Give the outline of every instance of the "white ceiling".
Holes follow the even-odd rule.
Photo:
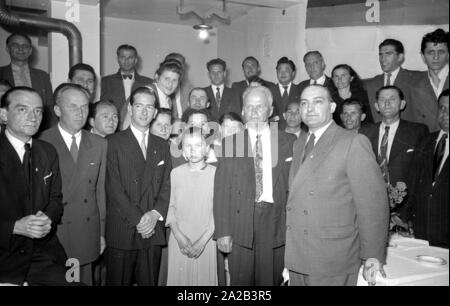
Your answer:
[[[150,21],[174,24],[189,25],[198,24],[201,20],[198,16],[192,13],[181,15],[177,14],[177,8],[180,4],[180,0],[79,0],[79,3],[93,5],[101,3],[101,17],[110,17]],[[258,6],[266,6],[281,10],[296,4],[304,0],[227,0],[226,9],[231,21],[248,13],[248,11]],[[211,9],[216,9],[222,11],[223,5],[222,0],[184,0],[184,5],[185,9],[192,7],[202,15]],[[6,5],[35,9],[46,11],[50,9],[49,0],[6,0]],[[226,21],[214,16],[206,22],[214,26],[226,25]],[[55,0],[58,1],[67,1],[65,0]]]
[[[194,14],[178,15],[177,8],[180,4],[180,0],[101,0],[102,10],[102,16],[150,21],[186,25],[194,25],[201,21],[199,17]],[[256,5],[263,6],[272,6],[281,9],[293,6],[302,0],[229,0],[226,5],[226,9],[228,14],[232,20],[244,15]],[[222,0],[184,0],[184,7],[194,7],[202,15],[209,10],[214,8],[220,10],[223,8]],[[215,15],[207,22],[214,26],[222,25],[226,22]]]

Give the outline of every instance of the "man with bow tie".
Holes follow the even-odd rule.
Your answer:
[[[108,100],[114,104],[119,111],[122,109],[123,105],[125,105],[130,95],[136,88],[148,85],[153,83],[153,81],[150,77],[143,76],[137,73],[136,69],[138,62],[138,53],[135,47],[125,44],[118,46],[116,53],[117,55],[117,60],[120,68],[117,73],[105,76],[101,79],[101,100]],[[120,118],[119,124],[120,126],[124,118]]]
[[[31,137],[38,131],[43,116],[44,106],[39,93],[34,89],[27,87],[16,87],[7,91],[2,98],[0,113],[2,119],[7,123],[5,132],[0,135],[0,283],[39,285],[68,285],[65,276],[66,272],[65,263],[67,258],[63,248],[56,235],[56,227],[60,220],[63,213],[61,182],[57,152],[50,144]]]

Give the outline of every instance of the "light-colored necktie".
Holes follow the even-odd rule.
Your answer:
[[[78,155],[78,151],[79,153],[78,147],[76,142],[76,138],[75,135],[72,135],[72,142],[70,148],[70,153],[72,157],[74,162],[77,163]]]
[[[143,135],[140,145],[143,155],[144,159],[146,159],[147,150],[145,141],[146,139],[146,133],[143,133]]]
[[[254,151],[254,155],[255,177],[256,187],[255,198],[255,202],[259,202],[258,201],[263,192],[263,152],[262,147],[261,134],[257,134],[257,136]]]
[[[388,73],[387,76],[386,86],[391,86],[391,78],[392,74],[390,73]]]
[[[216,96],[215,96],[218,108],[220,109],[221,98],[220,89],[219,87],[216,87]]]
[[[384,180],[387,184],[389,182],[388,161],[387,155],[388,143],[389,129],[391,128],[388,126],[385,127],[385,132],[382,138],[379,154],[378,158],[379,158],[378,162],[380,166]]]

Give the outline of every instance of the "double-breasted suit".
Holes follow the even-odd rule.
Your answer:
[[[81,139],[77,162],[74,161],[57,125],[56,126],[42,133],[41,138],[53,145],[58,153],[61,171],[64,214],[59,225],[57,234],[69,257],[78,259],[81,265],[87,264],[96,260],[100,254],[100,237],[104,235],[106,208],[105,183],[107,140],[81,129]]]

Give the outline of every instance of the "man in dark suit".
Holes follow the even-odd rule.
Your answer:
[[[242,110],[239,97],[230,87],[225,86],[226,74],[227,76],[226,67],[226,62],[219,58],[210,61],[206,64],[211,85],[205,88],[209,102],[209,110],[213,119],[217,121],[221,115],[231,112],[240,113]]]
[[[105,76],[101,79],[101,100],[108,100],[114,104],[120,113],[127,101],[130,95],[136,88],[148,85],[153,83],[153,79],[137,74],[136,67],[138,63],[138,53],[135,47],[125,44],[119,46],[116,51],[118,64],[120,68],[117,73],[111,75]],[[119,126],[122,124],[123,118],[121,113]]]
[[[87,64],[79,63],[72,66],[69,71],[68,76],[68,82],[70,83],[77,84],[83,87],[89,92],[90,96],[89,103],[93,103],[95,98],[96,84],[97,86],[96,79],[96,75],[95,71],[93,67]]]
[[[379,62],[383,73],[372,78],[364,80],[364,85],[367,91],[374,122],[380,122],[381,118],[375,107],[376,101],[376,93],[381,87],[393,85],[401,89],[404,94],[405,99],[408,104],[402,115],[403,119],[415,122],[413,114],[413,106],[410,102],[412,98],[412,91],[420,76],[420,72],[408,70],[401,67],[405,59],[405,53],[403,44],[399,41],[394,39],[385,39],[379,46]]]
[[[342,111],[340,115],[341,121],[344,128],[355,133],[359,133],[362,126],[366,117],[366,111],[364,105],[358,100],[349,98],[345,100],[342,106]]]
[[[298,84],[298,91],[301,93],[307,86],[316,84],[321,85],[328,88],[330,92],[334,92],[336,89],[332,79],[325,75],[325,71],[326,65],[324,59],[322,55],[319,51],[309,51],[304,55],[303,60],[306,70],[310,78],[309,80],[304,80]]]
[[[70,258],[75,258],[79,261],[81,281],[88,285],[93,285],[93,277],[92,263],[97,260],[104,248],[105,190],[106,156],[107,144],[106,140],[87,131],[82,129],[86,122],[88,114],[90,93],[79,85],[68,83],[62,83],[55,91],[55,112],[59,119],[59,123],[54,127],[43,132],[40,138],[52,144],[58,153],[62,179],[63,204],[65,211],[57,232],[59,238]]]
[[[449,149],[449,96],[450,92],[448,89],[443,91],[439,99],[439,112],[438,119],[441,130],[430,134],[423,139],[415,155],[412,179],[409,188],[409,192],[410,197],[408,202],[410,210],[410,220],[412,220],[415,237],[421,239],[428,240],[430,245],[440,247],[449,248],[449,163],[448,159]]]
[[[298,102],[300,98],[300,92],[298,86],[292,83],[295,77],[296,71],[296,67],[293,61],[285,57],[283,57],[278,60],[276,68],[278,83],[274,87],[270,88],[273,96],[274,102],[278,110],[280,120],[278,121],[279,129],[283,130],[287,127],[286,124],[286,119],[281,114],[285,113],[288,104],[293,101]]]
[[[37,91],[28,87],[17,87],[8,91],[2,98],[0,113],[2,118],[7,122],[7,130],[0,137],[0,283],[10,283],[20,285],[26,282],[30,285],[67,285],[65,262],[67,258],[63,249],[56,236],[56,226],[59,222],[63,213],[61,186],[61,179],[57,154],[54,148],[45,142],[31,138],[38,130],[41,122],[44,108],[41,97]]]
[[[8,81],[4,80],[0,80],[0,99],[11,87],[10,83]],[[0,118],[0,134],[4,133],[4,131],[6,127],[5,121],[4,123],[1,117]]]
[[[15,32],[8,36],[6,43],[7,50],[11,60],[10,64],[6,66],[0,67],[0,80],[7,80],[13,87],[22,86],[33,87],[40,95],[44,104],[44,116],[40,127],[40,131],[47,129],[56,123],[57,119],[53,113],[53,91],[49,75],[45,72],[35,68],[29,67],[29,60],[33,50],[31,39],[26,34]]]
[[[107,137],[108,143],[106,186],[107,199],[106,222],[106,242],[105,259],[107,271],[107,285],[156,285],[158,280],[162,246],[166,244],[165,230],[164,225],[169,203],[170,191],[170,183],[171,159],[167,141],[148,132],[150,123],[154,118],[159,106],[154,93],[150,88],[142,87],[137,89],[130,95],[130,102],[131,126],[125,130]]]
[[[286,111],[283,114],[283,118],[285,119],[286,123],[286,127],[284,131],[287,133],[293,134],[296,136],[297,140],[303,132],[302,127],[302,123],[300,113],[300,105],[299,101],[289,101],[286,107]],[[303,127],[304,130],[308,129],[305,127]]]
[[[360,130],[360,133],[366,135],[372,143],[372,148],[383,173],[386,182],[394,186],[399,182],[406,182],[412,165],[413,156],[416,149],[422,138],[428,134],[428,128],[422,124],[400,119],[400,113],[406,106],[405,96],[400,88],[393,86],[386,86],[379,89],[376,95],[377,101],[374,108],[381,114],[382,121],[376,124],[366,126]]]
[[[347,285],[356,285],[359,271],[362,261],[364,267],[363,274],[366,280],[373,284],[376,277],[376,270],[381,270],[384,263],[388,235],[389,209],[385,185],[367,138],[339,127],[331,118],[336,107],[326,87],[311,84],[302,92],[300,104],[302,121],[309,127],[309,133],[302,135],[294,145],[294,154],[289,176],[289,193],[287,205],[287,223],[285,266],[289,271],[290,284],[307,286],[328,285],[338,286]]]
[[[259,62],[256,58],[252,56],[248,56],[243,60],[242,65],[245,80],[237,82],[233,82],[231,87],[239,98],[240,102],[241,109],[243,104],[242,95],[246,89],[250,86],[249,79],[253,77],[258,77],[261,73],[261,68]],[[275,85],[271,82],[260,79],[269,88]]]
[[[410,120],[426,124],[429,128],[431,132],[439,131],[440,127],[436,118],[438,115],[438,101],[437,99],[442,91],[449,88],[449,51],[448,47],[449,39],[449,33],[437,28],[434,32],[428,33],[423,37],[421,45],[421,52],[422,58],[429,69],[421,73],[419,80],[412,93],[411,105],[413,110],[413,114]]]
[[[215,236],[220,252],[227,254],[231,278],[231,285],[247,286],[252,285],[280,285],[282,280],[283,260],[285,237],[285,206],[287,194],[288,173],[292,156],[292,144],[296,137],[269,126],[268,119],[271,115],[273,99],[270,90],[262,86],[255,86],[247,89],[243,95],[244,103],[243,116],[248,128],[244,131],[226,138],[222,142],[222,154],[218,159],[218,164],[215,177],[214,206]],[[218,262],[218,267],[223,267],[223,263]],[[219,269],[219,281],[222,273]]]

